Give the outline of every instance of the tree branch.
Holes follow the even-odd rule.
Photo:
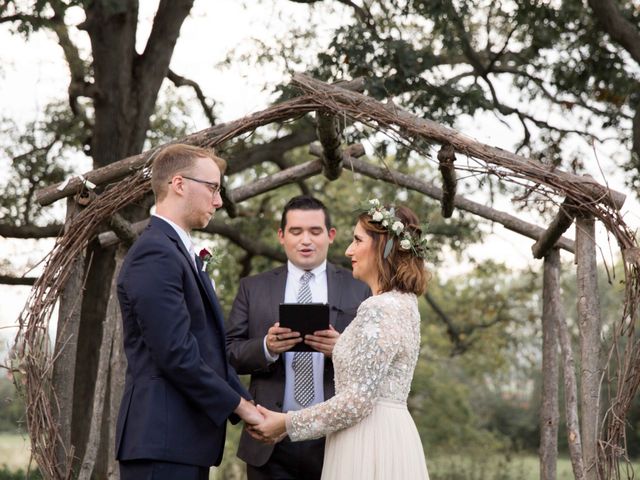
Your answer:
[[[228,224],[215,220],[202,230],[208,233],[219,235],[226,238],[237,245],[250,255],[255,256],[259,255],[283,263],[287,261],[286,256],[282,250],[278,248],[274,248],[264,243],[249,237],[243,232],[234,228]]]
[[[361,21],[365,22],[370,25],[374,24],[373,20],[369,12],[364,9],[350,0],[335,0],[339,3],[341,3],[354,9],[355,14]],[[294,3],[310,4],[322,2],[324,0],[289,0]]]
[[[231,175],[265,162],[269,161],[275,163],[279,161],[285,153],[291,150],[308,144],[312,142],[317,138],[316,134],[312,128],[303,128],[283,137],[277,138],[267,143],[252,146],[231,156],[228,161],[228,167],[226,175]]]
[[[489,88],[491,95],[493,107],[485,106],[488,110],[493,110],[494,108],[503,115],[509,115],[514,114],[518,116],[522,121],[527,120],[540,128],[552,130],[565,134],[572,133],[588,137],[597,140],[598,142],[602,142],[596,135],[589,132],[576,129],[565,129],[553,126],[547,122],[538,119],[533,116],[522,111],[517,108],[503,104],[499,99],[496,91],[490,79],[486,76],[481,76]]]
[[[303,180],[321,172],[323,167],[321,160],[312,160],[257,180],[248,185],[244,185],[235,189],[229,194],[233,202],[238,203],[262,193],[272,190],[295,181]]]
[[[11,285],[23,285],[30,286],[34,284],[37,279],[36,277],[15,277],[7,275],[0,275],[0,284]]]
[[[194,0],[161,0],[155,15],[151,32],[144,51],[137,59],[134,66],[134,81],[132,87],[137,92],[138,106],[132,125],[136,128],[132,144],[142,146],[145,138],[149,123],[149,118],[154,108],[159,90],[163,80],[167,76],[170,62],[182,25],[193,5]]]
[[[34,225],[29,225],[19,226],[8,224],[4,224],[0,223],[0,236],[8,238],[29,238],[34,239],[56,237],[64,231],[64,225],[60,224],[51,224],[42,227]]]
[[[578,97],[567,99],[563,99],[549,90],[542,79],[525,71],[521,71],[517,67],[513,67],[508,65],[500,65],[492,68],[491,72],[495,74],[505,73],[523,77],[528,79],[535,83],[545,97],[554,103],[565,109],[571,109],[575,106],[581,107],[598,115],[608,115],[605,110],[592,105],[588,105],[585,101]],[[615,114],[623,118],[631,119],[631,116],[622,111],[617,111]]]
[[[95,86],[87,81],[87,70],[85,65],[75,44],[70,39],[67,25],[64,22],[64,18],[65,12],[68,7],[59,1],[49,1],[55,15],[51,18],[51,28],[58,37],[58,43],[62,49],[69,68],[70,76],[70,81],[68,89],[69,100],[71,111],[76,115],[80,115],[84,120],[89,121],[86,113],[78,101],[79,96],[83,96],[92,98],[96,96]]]
[[[587,0],[592,9],[599,24],[602,25],[603,29],[610,37],[627,51],[636,62],[640,65],[640,31],[637,26],[633,24],[623,16],[615,0]]]
[[[462,340],[460,336],[460,331],[449,317],[440,307],[430,294],[427,291],[424,295],[424,297],[436,314],[437,318],[439,318],[445,326],[447,335],[454,346],[453,350],[451,352],[451,356],[454,356],[463,353],[468,349],[469,345]]]
[[[173,82],[176,87],[187,86],[193,88],[204,113],[208,120],[211,126],[216,125],[216,118],[212,108],[216,105],[214,100],[210,106],[199,84],[196,82],[176,74],[173,70],[169,69],[168,71],[167,78]]]
[[[345,160],[345,166],[369,177],[386,181],[424,194],[437,200],[442,200],[442,190],[426,182],[419,180],[412,176],[395,171],[388,170],[372,165],[365,161],[353,158]],[[536,225],[524,221],[517,217],[481,204],[472,201],[458,195],[454,199],[454,206],[461,210],[467,211],[481,217],[501,224],[507,229],[536,240],[543,234],[544,229]],[[561,248],[574,254],[576,244],[562,236],[556,245]]]

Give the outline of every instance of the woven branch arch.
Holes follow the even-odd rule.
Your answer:
[[[414,116],[392,104],[384,104],[362,94],[314,80],[304,75],[294,75],[292,83],[301,90],[302,95],[236,121],[210,128],[176,141],[206,147],[217,147],[234,138],[268,124],[296,119],[310,112],[320,112],[326,116],[346,117],[353,121],[383,132],[404,145],[426,155],[417,145],[418,139],[442,145],[474,161],[473,166],[453,165],[458,168],[497,176],[500,180],[526,185],[552,200],[563,199],[570,202],[575,213],[592,216],[600,221],[615,238],[623,256],[625,273],[625,298],[624,313],[617,326],[617,336],[627,336],[623,362],[618,377],[617,394],[607,411],[600,441],[600,457],[611,473],[624,449],[625,416],[640,384],[640,344],[634,331],[640,299],[640,251],[634,235],[619,212],[625,197],[601,185],[591,179],[570,174],[540,163],[473,140],[454,130]],[[36,282],[19,320],[19,330],[13,352],[12,364],[17,384],[25,394],[27,409],[27,425],[32,442],[33,454],[46,479],[70,479],[72,451],[67,452],[65,465],[56,460],[56,447],[61,442],[55,420],[56,397],[51,380],[54,358],[48,335],[49,320],[62,290],[70,276],[74,259],[81,254],[103,225],[125,206],[140,199],[150,191],[150,166],[157,148],[89,173],[84,176],[93,183],[108,184],[104,191],[67,222],[65,230],[48,256],[44,272]],[[285,184],[319,174],[327,167],[326,157],[299,165],[228,192],[229,200],[236,203]],[[355,153],[347,151],[342,154],[342,167],[397,183],[436,198],[446,194],[436,188],[357,159]],[[38,201],[43,205],[76,193],[82,189],[83,180],[76,178],[64,185],[53,186],[38,192]],[[573,252],[573,242],[560,237],[562,230],[549,243]],[[538,240],[546,233],[539,227],[521,230],[513,229]],[[454,205],[482,215],[481,209],[455,197]],[[336,169],[336,152],[334,148],[332,170]],[[505,216],[496,221],[516,221]]]

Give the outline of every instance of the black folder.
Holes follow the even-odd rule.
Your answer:
[[[320,330],[325,330],[329,329],[330,319],[330,309],[328,304],[320,303],[281,303],[279,309],[279,322],[281,327],[289,328],[293,331],[300,332],[302,337]],[[301,341],[293,347],[290,351],[315,352],[316,350]]]

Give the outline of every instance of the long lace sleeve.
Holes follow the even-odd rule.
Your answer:
[[[345,368],[336,372],[336,395],[327,401],[299,411],[289,412],[287,419],[287,431],[292,441],[297,441],[322,437],[331,432],[340,430],[356,424],[371,412],[381,383],[385,379],[390,364],[399,348],[400,339],[392,327],[393,319],[399,313],[388,305],[378,305],[373,296],[361,305],[357,315],[345,333],[343,345],[337,344],[334,358],[339,348],[344,361],[340,364]]]

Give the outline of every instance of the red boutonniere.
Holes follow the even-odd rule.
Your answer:
[[[215,265],[218,264],[220,259],[218,254],[215,249],[210,250],[204,248],[199,251],[199,256],[203,263],[203,271],[206,271],[209,276],[212,276],[215,269]]]

